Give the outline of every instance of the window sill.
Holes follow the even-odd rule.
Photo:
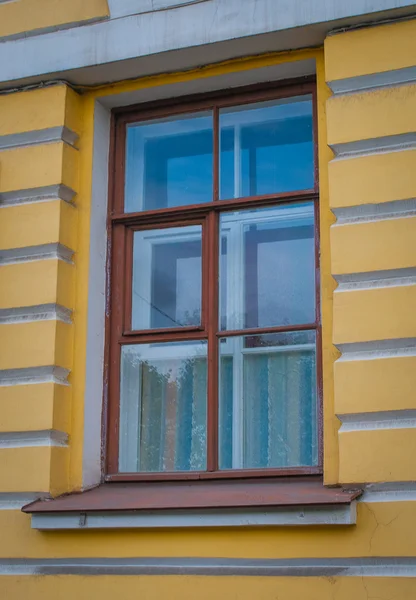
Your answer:
[[[32,514],[32,528],[42,530],[136,528],[235,527],[318,525],[353,525],[356,521],[355,499],[359,496],[361,490],[347,491],[337,488],[323,487],[322,478],[313,478],[257,480],[138,483],[105,483],[89,491],[67,495],[51,500],[39,500],[24,507],[23,512]]]

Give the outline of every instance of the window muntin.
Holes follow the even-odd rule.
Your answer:
[[[108,479],[177,479],[321,473],[320,358],[319,270],[316,231],[317,200],[313,145],[312,160],[304,161],[305,153],[299,149],[300,170],[309,172],[307,178],[293,176],[299,189],[307,182],[308,189],[285,191],[245,198],[240,185],[240,197],[221,200],[220,172],[223,165],[221,150],[221,117],[234,112],[229,97],[221,100],[196,102],[194,114],[187,104],[185,116],[179,107],[161,109],[161,119],[154,110],[119,116],[116,133],[122,141],[131,129],[157,125],[160,143],[183,127],[209,117],[211,125],[211,176],[199,180],[206,196],[193,195],[192,185],[187,189],[187,178],[200,177],[190,164],[179,173],[176,201],[169,203],[168,180],[146,189],[138,194],[131,203],[129,164],[145,170],[145,155],[128,157],[131,145],[116,143],[116,179],[113,216],[112,303],[110,346],[110,388],[107,474]],[[269,108],[292,111],[312,112],[313,87],[306,84],[292,101],[290,87],[282,92],[283,101],[276,102],[272,90],[263,94],[269,105],[258,102],[258,114]],[[256,113],[253,94],[235,98],[237,116],[249,112]],[[274,393],[277,363],[282,380],[293,382]],[[270,392],[267,397],[259,391],[270,371]],[[267,452],[256,447],[258,435],[267,438]],[[145,298],[146,309],[134,300],[135,291]],[[264,179],[268,169],[260,164],[256,171]],[[163,152],[152,158],[163,163],[167,154]],[[192,359],[187,355],[194,347],[200,349]],[[187,386],[184,377],[176,375],[188,371]],[[181,447],[173,445],[172,439],[181,440]],[[198,386],[189,383],[194,376],[199,382]],[[254,191],[264,190],[261,181]],[[281,419],[274,417],[281,410]]]

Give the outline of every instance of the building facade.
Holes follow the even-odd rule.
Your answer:
[[[416,141],[416,5],[414,1],[198,0],[0,0],[0,532],[0,597],[9,600],[52,598],[228,598],[270,600],[410,599],[416,597]]]

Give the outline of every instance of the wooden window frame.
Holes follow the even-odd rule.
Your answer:
[[[110,144],[110,174],[109,189],[106,333],[104,375],[103,446],[103,477],[108,482],[228,479],[321,475],[323,471],[322,414],[322,344],[320,296],[318,159],[317,138],[317,104],[315,78],[304,78],[300,81],[246,87],[231,91],[158,102],[113,111]],[[317,407],[318,459],[317,466],[254,469],[218,470],[218,339],[230,336],[291,332],[314,329],[316,336]],[[224,331],[218,326],[219,298],[219,218],[221,213],[254,207],[263,208],[272,205],[289,204],[301,201],[312,201],[314,208],[315,285],[315,322],[307,324]],[[193,340],[208,341],[207,440],[207,470],[202,472],[118,473],[121,346],[126,344]],[[311,95],[313,104],[314,178],[314,189],[250,197],[221,200],[219,194],[219,109],[275,99],[288,98],[300,95]],[[126,131],[128,124],[159,118],[207,110],[213,111],[213,200],[207,203],[128,213],[123,212],[124,198]],[[184,226],[202,224],[202,310],[200,326],[132,331],[126,318],[131,312],[132,261],[133,235],[134,230]]]

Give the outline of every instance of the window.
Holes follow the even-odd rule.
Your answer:
[[[186,102],[119,113],[115,117],[113,199],[110,212],[111,242],[108,423],[107,432],[107,478],[111,480],[197,479],[321,473],[320,372],[320,322],[318,244],[318,206],[314,120],[315,91],[311,83],[207,97]]]

